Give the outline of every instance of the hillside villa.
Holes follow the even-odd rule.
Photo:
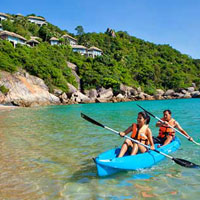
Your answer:
[[[60,43],[58,38],[54,37],[53,36],[50,40],[50,44],[53,45],[59,45]]]
[[[102,50],[94,46],[93,46],[89,48],[88,51],[88,56],[94,57],[93,58],[97,56],[101,56],[103,52]]]
[[[15,48],[16,46],[16,44],[20,44],[25,45],[26,43],[26,39],[23,37],[15,33],[7,31],[1,31],[0,33],[0,37],[1,39],[10,41],[13,45]]]
[[[34,39],[31,39],[27,41],[26,44],[31,45],[29,46],[33,47],[39,44],[39,42],[38,41]]]
[[[71,36],[67,34],[66,34],[61,37],[68,40],[70,45],[77,45],[77,39],[76,39]]]
[[[71,45],[72,47],[73,52],[77,52],[81,54],[82,55],[84,55],[88,57],[92,57],[93,58],[97,56],[101,56],[103,52],[102,50],[94,46],[90,47],[89,49],[84,46],[80,45]]]
[[[7,20],[9,17],[7,14],[3,13],[0,12],[0,22],[4,20]]]
[[[79,45],[71,45],[72,47],[73,52],[77,52],[81,54],[82,55],[86,55],[87,53],[87,48],[85,46]]]
[[[31,21],[29,22],[34,23],[40,26],[46,25],[47,24],[46,20],[42,17],[30,16],[28,16],[28,21]]]
[[[34,37],[32,36],[30,40],[27,41],[24,37],[15,33],[7,31],[4,31],[2,26],[0,22],[0,24],[0,37],[1,39],[10,41],[13,45],[15,48],[16,46],[16,44],[20,44],[24,45],[26,44],[29,46],[33,47],[39,44],[38,40],[38,37]],[[93,46],[88,49],[87,47],[80,45],[78,45],[77,39],[73,37],[68,34],[66,34],[62,36],[62,38],[67,39],[72,48],[73,52],[77,52],[81,54],[82,55],[94,58],[94,57],[99,56],[101,56],[103,52],[102,50],[94,46]],[[46,25],[47,23],[45,19],[46,18],[34,16],[28,16],[28,21],[31,21],[29,22],[34,23],[40,26]],[[52,37],[49,42],[50,42],[51,45],[60,45],[60,42],[58,38],[54,37]],[[4,13],[0,13],[0,21],[6,20],[11,17],[10,16]],[[18,17],[23,17],[23,15],[19,14],[15,15]]]

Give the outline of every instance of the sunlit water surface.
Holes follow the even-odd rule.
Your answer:
[[[81,105],[53,106],[33,108],[21,108],[9,111],[0,111],[0,148],[1,152],[0,161],[0,199],[25,199],[29,200],[36,199],[50,199],[54,200],[67,199],[85,200],[90,199],[96,199],[100,200],[109,199],[117,200],[130,199],[199,199],[200,193],[200,170],[184,168],[167,159],[152,168],[139,171],[122,172],[105,178],[101,178],[97,176],[95,164],[92,159],[102,152],[109,149],[122,144],[123,139],[108,131],[92,124],[79,117],[81,112],[85,113],[103,124],[122,132],[125,129],[136,120],[137,114],[140,110],[135,104],[139,104],[161,118],[163,109],[171,109],[174,117],[182,126],[196,141],[200,142],[200,99],[186,99],[182,100],[142,101],[121,103],[89,104]],[[188,141],[182,136],[177,133],[180,137],[182,144],[180,149],[171,156],[185,159],[195,163],[200,164],[200,147]],[[154,135],[158,135],[158,130],[155,126],[156,120],[152,118],[150,125]]]

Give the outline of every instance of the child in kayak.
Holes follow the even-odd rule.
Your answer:
[[[134,123],[128,128],[123,132],[120,132],[120,136],[123,137],[132,131],[132,133],[131,138],[132,138],[139,141],[141,143],[146,144],[146,145],[150,143],[151,147],[151,149],[155,149],[152,137],[152,133],[148,125],[150,121],[150,117],[148,116],[146,112],[139,112],[138,115],[137,119],[137,123],[138,124]],[[132,155],[138,154],[137,153],[139,149],[142,154],[148,150],[145,147],[139,144],[134,143],[132,140],[128,139],[126,139],[122,146],[119,154],[118,157],[123,157],[125,153],[126,153],[129,147],[132,147],[131,154]]]

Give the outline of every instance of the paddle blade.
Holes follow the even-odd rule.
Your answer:
[[[90,122],[98,126],[105,128],[105,126],[91,118],[86,115],[82,113],[81,112],[81,117]]]
[[[153,114],[148,111],[141,106],[137,104],[138,108],[139,107],[151,116],[155,118],[156,118]]]
[[[200,166],[198,165],[196,165],[196,164],[186,160],[178,158],[173,158],[172,160],[178,164],[184,167],[191,168],[200,168]]]

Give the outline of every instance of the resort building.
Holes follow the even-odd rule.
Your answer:
[[[19,19],[23,18],[24,16],[22,14],[18,13],[17,15],[16,13],[16,17]]]
[[[93,46],[89,48],[88,51],[88,56],[94,57],[93,58],[97,56],[101,56],[103,52],[102,50],[94,46]]]
[[[53,45],[59,45],[60,43],[58,38],[54,37],[53,36],[50,40],[50,44]]]
[[[25,45],[26,43],[26,39],[23,37],[15,33],[7,31],[1,31],[0,33],[0,37],[1,39],[10,41],[13,45],[15,48],[16,46],[16,44],[20,44]]]
[[[76,39],[71,36],[67,34],[66,34],[61,37],[68,40],[70,45],[77,45],[77,39]]]
[[[0,22],[4,20],[6,20],[10,17],[8,15],[4,13],[0,13]]]
[[[42,26],[47,24],[46,20],[42,17],[30,16],[28,16],[28,20],[33,23],[38,24],[36,25]]]
[[[87,55],[87,48],[85,46],[79,45],[72,45],[72,48],[73,52],[77,52],[81,54],[82,55]]]
[[[38,41],[34,39],[31,39],[26,42],[26,43],[32,47],[33,47],[39,44],[39,42]]]

